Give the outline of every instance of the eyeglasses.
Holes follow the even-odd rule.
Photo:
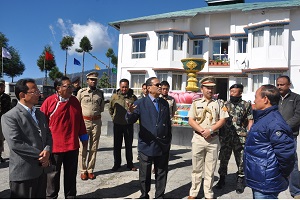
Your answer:
[[[68,89],[74,88],[73,87],[73,85],[62,85],[61,87]]]
[[[150,85],[152,86],[156,86],[157,87],[161,86],[161,83],[157,83],[155,84]]]
[[[28,93],[36,95],[40,95],[42,93],[38,90],[37,90],[33,92],[26,92]]]

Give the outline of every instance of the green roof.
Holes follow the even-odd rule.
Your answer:
[[[160,14],[141,17],[136,18],[128,19],[112,22],[109,23],[109,25],[119,30],[121,24],[124,23],[132,22],[151,21],[162,19],[183,18],[193,17],[197,15],[198,14],[204,14],[235,11],[240,11],[244,12],[248,11],[264,9],[276,9],[291,8],[300,6],[300,0],[287,0],[285,1],[267,2],[245,3],[241,3],[225,5],[213,6],[204,7],[192,9],[180,11],[166,13]]]

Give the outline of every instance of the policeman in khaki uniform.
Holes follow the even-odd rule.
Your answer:
[[[212,188],[214,180],[214,173],[216,166],[218,158],[218,153],[220,144],[218,134],[218,130],[223,126],[228,115],[226,108],[222,100],[216,100],[212,99],[214,92],[215,78],[211,76],[207,76],[200,80],[201,87],[201,91],[204,97],[194,100],[191,106],[188,114],[189,120],[189,124],[194,130],[194,134],[192,140],[192,185],[189,194],[188,199],[195,199],[197,196],[201,186],[203,172],[205,171],[204,180],[204,196],[209,199],[214,198],[214,194]]]
[[[80,89],[77,94],[77,98],[81,104],[83,115],[84,121],[86,126],[87,132],[89,135],[89,147],[82,147],[80,144],[79,157],[79,164],[81,172],[81,180],[93,179],[92,180],[96,177],[93,172],[95,165],[98,146],[101,133],[101,129],[102,123],[101,118],[101,114],[104,110],[104,104],[105,106],[104,100],[103,91],[96,88],[97,84],[98,76],[98,72],[91,72],[86,75],[87,77],[87,81],[88,87]],[[87,156],[87,148],[88,148],[89,154]]]

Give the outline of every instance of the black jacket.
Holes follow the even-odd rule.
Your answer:
[[[291,128],[294,136],[298,136],[299,135],[300,117],[300,95],[290,91],[286,97],[282,100],[283,99],[280,99],[278,107],[279,107],[279,111],[283,117],[284,119]]]

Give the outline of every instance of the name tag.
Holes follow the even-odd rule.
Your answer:
[[[197,107],[197,109],[203,109],[203,107]]]

